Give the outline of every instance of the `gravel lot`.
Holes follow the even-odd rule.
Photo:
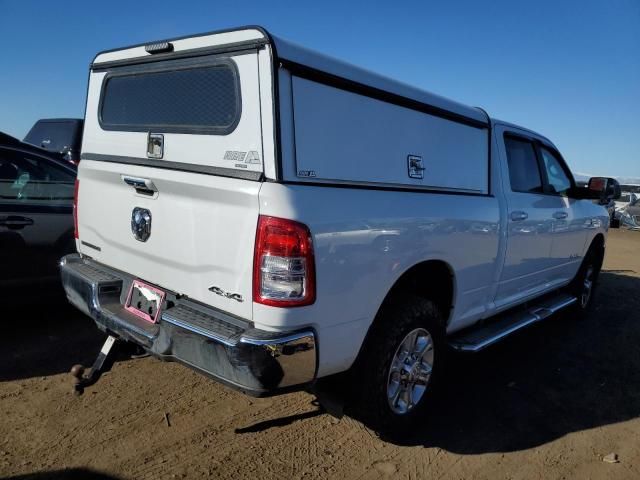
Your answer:
[[[419,435],[391,443],[381,440],[355,420],[345,416],[340,422],[319,410],[307,392],[265,399],[252,399],[221,386],[177,364],[165,363],[149,358],[135,360],[119,359],[108,373],[81,397],[72,395],[67,370],[75,363],[91,364],[104,338],[90,321],[63,303],[31,302],[29,319],[5,307],[0,333],[0,476],[13,479],[74,478],[134,479],[155,478],[387,478],[640,478],[640,233],[614,229],[609,237],[607,255],[595,306],[586,322],[558,315],[477,356],[451,355],[447,384],[442,391],[432,418]],[[616,452],[620,463],[603,463],[603,456]]]

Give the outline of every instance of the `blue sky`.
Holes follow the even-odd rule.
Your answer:
[[[640,177],[640,0],[520,1],[445,1],[361,2],[198,1],[55,1],[0,0],[0,130],[22,138],[37,118],[83,116],[88,66],[97,51],[153,40],[249,24],[261,24],[282,37],[461,102],[485,108],[492,116],[527,126],[551,138],[576,172]]]

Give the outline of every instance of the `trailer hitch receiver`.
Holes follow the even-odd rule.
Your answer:
[[[77,364],[72,367],[70,372],[73,378],[73,390],[76,395],[82,395],[85,388],[96,383],[103,372],[103,368],[106,360],[114,350],[114,347],[117,342],[116,336],[108,336],[91,368],[87,371],[83,365]]]

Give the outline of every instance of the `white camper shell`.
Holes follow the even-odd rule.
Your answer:
[[[297,181],[363,183],[488,194],[488,117],[482,110],[463,105],[303,48],[275,37],[258,27],[172,40],[170,52],[151,55],[141,46],[101,53],[93,61],[86,116],[92,120],[86,128],[89,137],[82,146],[88,159],[95,150],[105,155],[146,159],[146,134],[155,130],[165,134],[166,147],[161,162],[149,162],[155,166],[168,163],[173,168],[239,178]],[[131,87],[120,96],[113,84],[119,77],[155,75],[184,68],[191,94],[204,104],[213,100],[198,95],[215,94],[236,96],[237,105],[210,104],[210,109],[235,108],[232,120],[218,131],[191,124],[167,126],[142,122],[132,125],[120,125],[102,117],[123,105],[111,106],[108,102],[131,102],[137,91],[133,81],[128,85],[122,80],[121,90]],[[208,68],[228,71],[229,81],[237,83],[231,92],[216,91],[220,84],[197,92],[199,77],[188,74]],[[166,84],[174,90],[148,92],[148,98],[138,98],[140,105],[127,104],[126,109],[149,107],[152,94],[164,93],[165,97],[153,96],[153,101],[163,105],[172,94],[177,104],[182,101],[176,84]],[[406,178],[408,151],[428,165],[429,176],[421,178]],[[449,168],[459,168],[459,175],[453,177],[447,173]],[[157,106],[165,111],[176,105]]]

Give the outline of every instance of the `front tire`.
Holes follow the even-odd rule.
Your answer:
[[[356,415],[380,434],[392,436],[420,428],[419,422],[428,414],[434,391],[442,371],[445,352],[444,329],[439,310],[433,302],[414,296],[404,296],[386,302],[374,324],[361,353],[355,372],[358,377],[354,383],[358,385],[359,390],[356,397]]]
[[[588,312],[593,300],[599,274],[601,269],[603,252],[593,246],[588,252],[584,259],[576,276],[570,286],[571,293],[576,296],[577,301],[574,305],[573,311],[580,316],[584,316]]]

